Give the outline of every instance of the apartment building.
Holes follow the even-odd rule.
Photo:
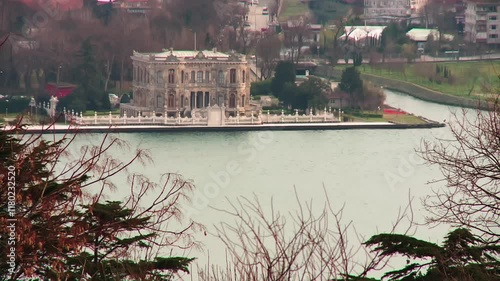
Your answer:
[[[364,18],[366,23],[373,24],[382,24],[400,20],[408,18],[411,14],[411,0],[364,0]]]
[[[486,44],[492,46],[500,46],[500,1],[496,0],[466,0],[465,21],[465,29],[464,27],[465,40],[474,43]]]

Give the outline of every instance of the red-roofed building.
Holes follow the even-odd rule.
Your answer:
[[[59,87],[54,83],[47,83],[46,88],[45,88],[49,95],[51,96],[55,96],[59,99],[65,97],[69,95],[73,92],[73,90],[77,88],[77,86],[72,84],[63,83],[59,83]]]

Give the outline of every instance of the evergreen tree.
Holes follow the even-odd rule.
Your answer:
[[[373,236],[364,244],[368,246],[375,246],[374,251],[378,251],[383,256],[389,257],[395,255],[401,255],[408,257],[407,264],[404,268],[385,273],[384,278],[389,278],[390,280],[413,281],[449,281],[453,280],[496,281],[500,280],[500,245],[483,244],[481,240],[466,229],[459,228],[452,231],[447,235],[442,246],[405,235],[393,234],[381,234]],[[420,260],[422,259],[431,260],[423,263],[417,262],[413,262],[409,259],[415,259]]]
[[[295,69],[293,62],[289,61],[282,61],[278,63],[275,69],[275,74],[271,82],[271,90],[274,95],[282,100],[282,91],[284,86],[286,82],[295,83],[296,76]]]
[[[95,57],[93,47],[89,38],[82,42],[81,50],[78,54],[79,63],[74,70],[74,77],[75,83],[79,85],[79,90],[76,94],[80,96],[67,98],[71,101],[64,101],[60,104],[69,104],[76,101],[79,102],[84,96],[86,101],[85,105],[78,106],[87,110],[109,110],[111,107],[107,93],[104,92],[104,88],[105,80],[101,73],[97,69],[97,63]],[[66,107],[70,110],[74,108]]]
[[[132,247],[152,248],[151,239],[155,237],[156,233],[148,231],[148,227],[151,223],[151,217],[138,215],[134,210],[125,207],[122,202],[108,201],[104,203],[94,203],[83,207],[81,211],[77,212],[75,218],[76,224],[84,225],[87,230],[84,237],[86,251],[81,252],[75,256],[68,258],[68,266],[72,268],[72,272],[68,274],[67,278],[78,278],[86,274],[91,276],[92,280],[111,280],[131,278],[137,278],[142,280],[147,277],[154,277],[158,280],[169,280],[173,272],[179,271],[189,272],[188,267],[193,258],[177,257],[157,257],[152,261],[135,261],[122,254],[129,253]]]
[[[187,271],[191,258],[179,257],[156,257],[152,250],[162,247],[191,247],[193,243],[189,231],[200,225],[191,222],[180,230],[170,229],[167,224],[171,220],[177,220],[181,214],[178,205],[192,186],[178,176],[167,175],[165,184],[157,185],[142,177],[134,177],[133,181],[138,183],[130,188],[134,193],[126,197],[127,204],[112,201],[100,203],[101,194],[109,191],[111,177],[125,171],[134,160],[147,161],[149,157],[144,151],[137,151],[131,161],[124,162],[113,157],[110,150],[125,149],[121,140],[105,137],[97,146],[82,146],[75,158],[67,159],[72,140],[62,139],[54,142],[33,134],[25,135],[21,127],[10,131],[0,130],[0,174],[6,176],[0,178],[0,250],[4,253],[13,252],[13,258],[4,254],[0,256],[0,280],[27,280],[31,277],[47,280],[81,280],[91,276],[93,280],[123,280],[129,278],[139,280],[166,280],[175,270]],[[152,206],[149,201],[146,209],[139,208],[144,205],[141,200],[153,187],[158,194]],[[9,243],[8,219],[15,219],[15,245]],[[15,178],[15,190],[10,189],[11,183]],[[11,258],[15,260],[12,270],[9,262]],[[12,200],[16,202],[15,208],[9,207]]]
[[[351,105],[354,105],[362,100],[363,90],[363,82],[360,75],[359,71],[354,67],[347,67],[342,73],[341,80],[339,84],[339,88],[343,91],[349,94],[350,98]]]

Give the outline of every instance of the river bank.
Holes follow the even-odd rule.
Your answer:
[[[388,89],[402,92],[422,100],[440,104],[447,105],[485,110],[492,108],[484,101],[464,98],[462,97],[449,95],[444,93],[432,90],[410,82],[387,78],[371,74],[361,73],[361,78],[366,81],[369,81],[375,85]],[[318,66],[315,72],[315,75],[326,77],[339,80],[342,74],[342,70],[338,69],[332,69],[328,66]]]

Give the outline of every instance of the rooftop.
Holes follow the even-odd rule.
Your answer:
[[[428,40],[429,35],[431,35],[435,38],[439,37],[439,31],[436,29],[413,28],[405,34],[409,37],[410,40],[423,42]],[[452,39],[453,41],[453,35],[446,34],[442,34],[443,39],[451,41]]]
[[[165,61],[169,59],[209,59],[224,60],[228,60],[232,58],[238,58],[243,60],[245,59],[243,55],[235,53],[229,53],[218,52],[215,48],[212,50],[201,50],[197,51],[193,50],[175,50],[171,49],[169,50],[165,49],[161,52],[153,53],[142,53],[134,51],[133,54],[135,57],[144,58],[149,58],[153,57],[157,61]]]

